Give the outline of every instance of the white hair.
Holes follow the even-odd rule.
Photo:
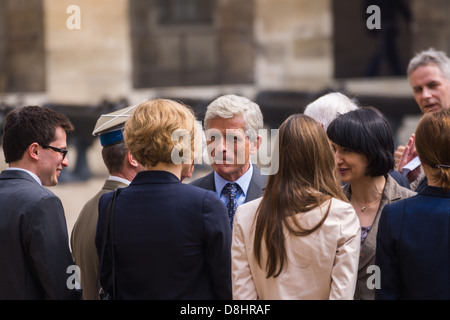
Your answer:
[[[263,116],[259,106],[254,102],[245,97],[229,94],[231,95],[225,95],[218,98],[213,101],[208,105],[204,121],[204,126],[205,130],[209,130],[209,123],[212,118],[231,118],[239,115],[243,116],[245,124],[245,130],[248,135],[249,139],[253,141],[258,135],[260,130],[263,126]]]
[[[450,59],[445,52],[441,51],[437,51],[433,48],[429,48],[428,50],[425,50],[418,53],[410,60],[407,70],[408,78],[414,70],[422,66],[426,66],[432,64],[436,65],[441,71],[443,76],[448,80],[450,80]]]
[[[323,95],[311,103],[307,105],[304,111],[304,114],[309,116],[322,124],[323,128],[327,130],[329,124],[338,116],[345,113],[358,109],[358,105],[357,102],[349,98],[345,95],[341,93],[337,92],[334,92]]]

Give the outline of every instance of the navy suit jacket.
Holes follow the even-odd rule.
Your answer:
[[[220,199],[212,192],[183,183],[173,174],[163,171],[145,171],[137,174],[129,186],[122,189],[116,200],[114,223],[114,236],[116,287],[116,299],[232,299],[231,286],[231,232],[226,208]],[[99,207],[99,216],[96,237],[96,245],[99,252],[105,221],[106,207],[112,196],[112,192],[101,196]],[[108,270],[111,266],[111,258],[107,250],[104,261],[105,269],[102,268],[101,282],[102,286],[106,283]]]
[[[381,287],[375,291],[375,299],[450,299],[450,192],[437,187],[427,186],[415,196],[387,205],[384,208],[379,222],[375,264],[381,269]]]
[[[27,172],[12,170],[5,170],[0,175],[0,300],[7,299],[78,299],[79,295],[68,282],[73,284],[69,277],[74,275],[67,269],[74,264],[70,251],[66,221],[63,206],[59,198],[49,190],[41,185]]]

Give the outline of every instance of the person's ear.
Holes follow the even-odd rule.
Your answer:
[[[30,144],[27,149],[27,153],[32,159],[39,160],[39,144],[37,142],[33,142],[35,143]]]
[[[133,156],[132,156],[130,151],[128,151],[127,156],[128,161],[130,165],[136,168],[139,166],[139,163],[135,160]]]
[[[249,151],[251,155],[255,154],[256,152],[259,148],[262,142],[262,136],[260,135],[259,134],[253,142],[250,142],[250,149]]]

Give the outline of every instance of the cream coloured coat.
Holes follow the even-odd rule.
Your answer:
[[[301,237],[290,235],[286,230],[286,237],[285,246],[287,254],[287,263],[278,277],[266,278],[266,273],[258,264],[254,255],[253,247],[255,232],[255,223],[256,211],[262,198],[257,199],[239,206],[235,216],[232,244],[232,274],[233,298],[242,300],[261,299],[267,300],[288,299],[320,300],[327,299],[353,299],[357,279],[360,244],[360,224],[354,209],[350,204],[333,198],[329,214],[324,223],[319,229],[307,236]],[[330,201],[326,201],[322,206],[305,213],[295,215],[302,226],[310,228],[316,225],[326,212]],[[263,244],[262,265],[264,268],[267,254]]]

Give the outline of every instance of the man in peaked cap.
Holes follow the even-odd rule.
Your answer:
[[[123,136],[124,124],[133,111],[136,106],[132,106],[110,113],[101,115],[96,124],[93,134],[95,136],[99,136],[102,147],[102,157],[110,175],[100,191],[84,205],[73,228],[71,236],[71,244],[73,257],[76,264],[80,269],[80,281],[84,300],[89,300],[96,299],[97,294],[96,290],[99,261],[95,243],[95,238],[98,214],[98,204],[100,197],[104,194],[128,185],[138,172],[145,169],[132,156],[125,144]]]

